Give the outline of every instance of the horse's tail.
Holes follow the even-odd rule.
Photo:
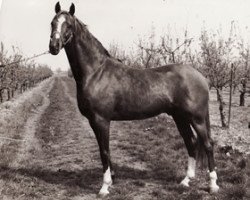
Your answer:
[[[199,134],[197,134],[197,149],[196,158],[199,163],[201,167],[202,168],[208,167],[207,166],[208,162],[207,155],[205,148],[205,145],[203,140]],[[211,137],[210,120],[209,113],[209,109],[208,107],[207,113],[205,118],[206,130],[207,137],[211,143],[212,146],[213,144]]]

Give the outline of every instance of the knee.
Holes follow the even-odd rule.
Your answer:
[[[213,152],[213,144],[209,142],[210,143],[206,143],[205,146],[205,148],[206,152],[211,153]]]
[[[198,142],[198,138],[194,136],[192,137],[191,138],[191,143],[195,146],[196,146]]]
[[[103,153],[105,156],[109,157],[109,152],[106,150],[104,150]]]
[[[213,148],[214,145],[214,140],[211,138],[209,138],[209,142]]]

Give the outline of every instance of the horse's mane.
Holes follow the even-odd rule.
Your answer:
[[[93,36],[89,31],[87,25],[86,25],[77,18],[75,17],[76,26],[78,27],[76,29],[77,33],[75,34],[81,34],[82,36],[83,37],[89,41],[91,45],[93,45],[103,54],[109,57],[111,57],[111,56],[107,49],[102,45],[100,41]]]

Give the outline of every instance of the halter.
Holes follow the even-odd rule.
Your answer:
[[[52,33],[51,38],[53,38],[55,34],[58,34],[59,36],[60,41],[61,39],[62,44],[62,48],[68,44],[72,39],[74,35],[74,31],[73,33],[70,33],[70,35],[66,41],[64,42],[63,38],[61,34],[62,33],[57,30],[56,30]],[[74,17],[74,25],[76,28],[76,21]]]
[[[63,38],[60,32],[58,31],[54,31],[51,36],[52,39],[56,33],[57,34],[60,36],[60,40],[62,41],[62,48],[66,45],[71,41],[73,37],[73,33],[71,33],[68,39],[64,42]]]

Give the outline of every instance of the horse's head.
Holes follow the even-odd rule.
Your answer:
[[[58,1],[55,6],[55,10],[56,14],[51,23],[51,32],[49,48],[51,54],[56,55],[60,52],[61,49],[71,41],[73,37],[74,27],[74,17],[75,7],[73,3],[70,7],[70,8],[69,12],[65,11],[61,11],[61,7]]]

